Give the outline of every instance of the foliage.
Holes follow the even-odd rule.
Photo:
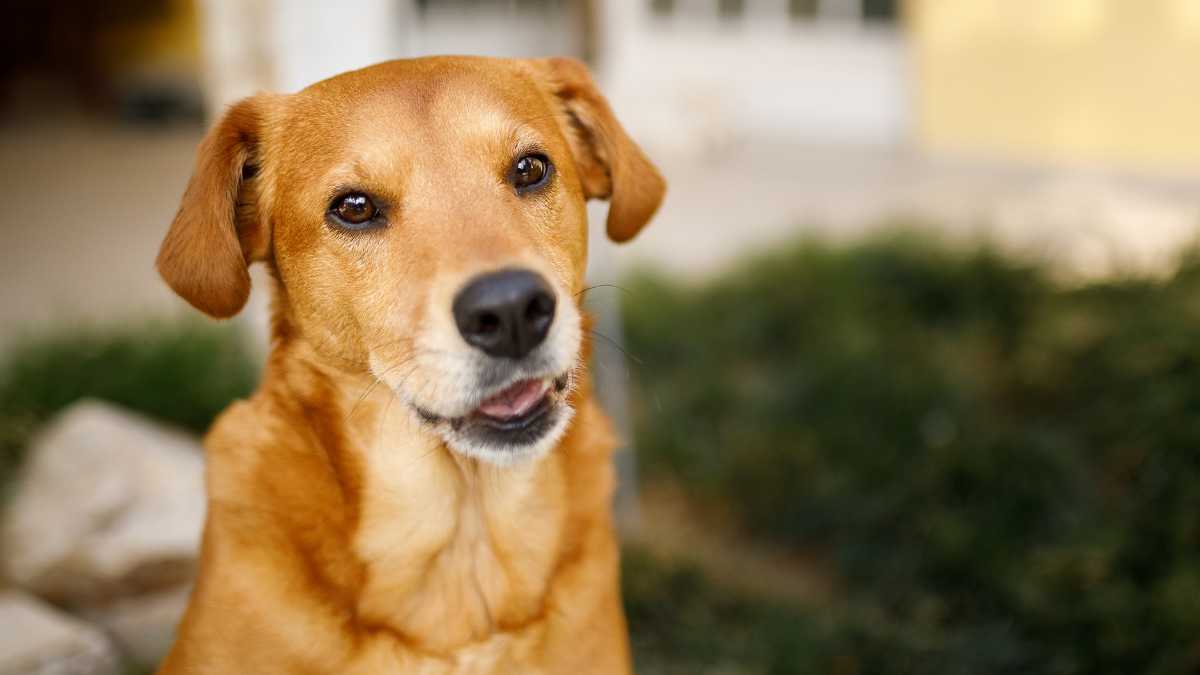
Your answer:
[[[999,656],[996,650],[981,650],[971,638],[948,641],[922,624],[900,625],[890,622],[871,606],[851,602],[818,612],[777,600],[734,591],[707,577],[698,563],[655,555],[641,548],[626,549],[622,565],[623,593],[638,674],[645,675],[847,675],[862,673],[887,673],[891,675],[921,675],[944,672],[993,673]]]
[[[1175,674],[1200,670],[1200,378],[1200,257],[1184,256],[1176,273],[1162,280],[1128,278],[1071,286],[1058,282],[1047,265],[1013,259],[988,248],[965,250],[912,234],[893,234],[841,248],[808,241],[754,260],[704,285],[690,286],[645,273],[629,281],[625,304],[626,347],[639,361],[635,371],[636,443],[645,480],[678,484],[708,511],[725,510],[749,534],[781,548],[830,557],[838,573],[836,598],[827,606],[800,606],[732,591],[704,575],[703,567],[636,550],[626,553],[623,584],[636,656],[641,673],[854,674]],[[38,423],[85,395],[104,398],[196,431],[254,384],[256,367],[231,327],[186,322],[67,333],[21,344],[0,365],[0,483],[6,478]]]
[[[1187,256],[1168,280],[1122,279],[1071,287],[1055,281],[1047,266],[1016,261],[986,248],[963,251],[914,234],[895,234],[840,249],[809,241],[751,262],[706,285],[691,288],[645,273],[632,281],[625,306],[626,348],[639,359],[636,445],[647,478],[683,484],[695,500],[733,512],[746,531],[789,548],[830,551],[847,590],[843,606],[831,608],[831,631],[802,634],[819,652],[839,645],[834,638],[855,627],[851,615],[876,615],[885,629],[860,632],[854,654],[923,654],[920,673],[1183,673],[1200,669],[1200,261]],[[861,672],[905,672],[899,665],[860,659]]]
[[[241,334],[231,326],[194,322],[178,324],[152,323],[103,330],[65,331],[18,344],[0,364],[0,484],[4,484],[20,460],[27,441],[41,423],[72,402],[87,397],[102,398],[197,432],[203,431],[213,419],[233,399],[247,395],[256,380],[257,367],[245,348]]]

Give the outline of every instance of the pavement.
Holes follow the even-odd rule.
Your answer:
[[[1149,272],[1167,270],[1180,247],[1195,241],[1200,218],[1200,176],[1146,175],[1087,167],[1049,167],[968,158],[930,158],[909,148],[781,143],[766,141],[732,143],[689,156],[656,156],[672,186],[659,218],[620,255],[624,266],[641,263],[702,277],[750,251],[766,249],[782,240],[805,234],[842,241],[897,224],[933,230],[968,243],[987,241],[1023,254],[1044,257],[1058,264],[1066,275],[1092,277],[1128,271]]]

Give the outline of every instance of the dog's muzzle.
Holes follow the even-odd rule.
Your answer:
[[[570,388],[575,355],[565,364],[561,338],[555,338],[556,296],[552,286],[542,275],[527,269],[509,268],[472,277],[458,292],[451,305],[452,315],[459,334],[474,353],[473,400],[469,412],[452,417],[441,416],[436,410],[416,409],[424,420],[440,429],[452,446],[460,451],[505,462],[545,445],[559,435],[571,415],[567,399]]]

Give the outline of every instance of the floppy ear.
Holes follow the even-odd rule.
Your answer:
[[[586,197],[590,199],[610,199],[610,207],[607,222],[607,233],[614,241],[623,242],[633,238],[656,212],[665,194],[666,184],[660,173],[618,123],[608,103],[598,90],[586,66],[578,60],[567,58],[552,58],[535,61],[553,93],[566,113],[570,126],[566,131]]]
[[[250,292],[249,262],[267,256],[269,238],[264,221],[258,215],[256,186],[258,147],[264,109],[270,99],[264,95],[245,99],[232,106],[201,141],[194,170],[176,216],[161,246],[156,265],[161,276],[174,291],[196,308],[216,318],[229,318],[244,306]]]

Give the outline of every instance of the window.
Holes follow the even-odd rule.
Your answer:
[[[651,9],[654,14],[661,17],[666,17],[674,13],[675,5],[674,0],[651,0],[650,3]]]
[[[886,22],[890,23],[896,20],[898,11],[897,4],[897,0],[862,0],[862,16],[865,21],[870,22]]]
[[[544,11],[559,8],[563,0],[416,0],[416,5],[419,11],[424,12],[432,8],[447,8],[464,11],[482,8],[492,8],[511,9],[517,11]]]
[[[718,14],[721,19],[729,19],[741,17],[745,9],[745,0],[717,0],[717,4]]]
[[[809,20],[816,17],[818,8],[818,0],[789,0],[788,5],[788,9],[789,15],[792,20]]]
[[[685,20],[692,21],[717,19],[724,23],[745,18],[755,20],[750,23],[759,23],[763,20],[777,20],[785,17],[792,22],[814,22],[820,25],[833,25],[859,21],[870,24],[894,24],[898,19],[901,0],[774,0],[768,1],[744,0],[641,0],[653,16],[661,20]],[[444,2],[448,0],[420,0],[427,3]],[[506,0],[510,2],[531,2],[536,0]],[[497,0],[457,0],[480,2]],[[598,0],[613,2],[622,2],[627,0]]]

